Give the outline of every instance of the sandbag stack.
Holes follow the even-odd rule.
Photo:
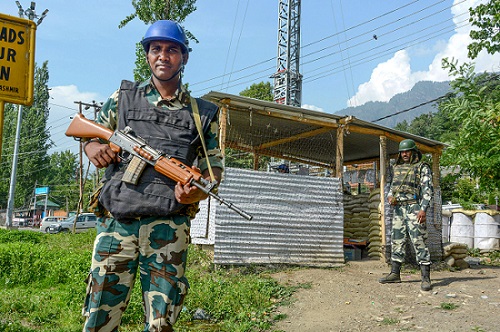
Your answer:
[[[368,256],[371,258],[378,258],[382,257],[383,248],[382,247],[382,232],[381,221],[380,198],[380,188],[376,188],[370,192],[368,204],[369,208],[369,231]]]
[[[370,211],[368,204],[368,200],[369,196],[366,194],[361,194],[357,195],[344,195],[344,237],[347,238],[359,240],[368,240],[370,221],[369,219]]]
[[[460,269],[465,269],[469,267],[469,264],[464,260],[468,255],[468,247],[465,243],[452,242],[448,242],[443,244],[443,259],[446,264],[451,267],[456,267]]]

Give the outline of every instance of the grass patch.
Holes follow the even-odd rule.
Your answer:
[[[392,318],[384,318],[381,323],[383,324],[381,325],[394,325],[399,323],[400,321],[398,319]]]
[[[83,323],[81,312],[86,286],[84,282],[90,266],[91,254],[95,231],[73,234],[48,234],[29,231],[7,230],[0,229],[0,331],[13,332],[74,332],[81,331]],[[187,274],[191,287],[185,302],[185,306],[175,327],[177,332],[204,331],[248,332],[270,329],[274,322],[284,319],[285,315],[273,314],[273,310],[279,305],[289,300],[293,292],[300,287],[311,287],[307,284],[291,287],[284,287],[271,277],[272,270],[252,266],[243,268],[216,268],[207,252],[190,245]],[[121,331],[128,332],[142,330],[143,310],[141,304],[141,293],[138,281],[134,288],[129,306],[124,314]],[[193,321],[193,313],[200,308],[212,318],[207,321]]]
[[[453,310],[459,307],[459,306],[453,303],[450,303],[444,302],[440,304],[441,309],[448,310]]]

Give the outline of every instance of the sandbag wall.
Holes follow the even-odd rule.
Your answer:
[[[380,188],[376,188],[370,192],[369,199],[369,212],[370,210],[369,219],[370,220],[369,227],[369,232],[368,255],[371,258],[383,258],[382,236],[381,217]]]
[[[359,194],[357,195],[344,195],[343,201],[344,209],[344,238],[360,240],[367,240],[369,233],[369,226],[370,222],[369,217],[370,212],[368,203],[369,195],[365,194]]]
[[[380,192],[378,188],[371,191],[370,194],[348,195],[344,195],[343,203],[344,205],[344,237],[346,238],[364,241],[368,240],[368,256],[371,258],[378,258],[382,257],[381,234]]]
[[[464,260],[468,255],[468,248],[467,244],[463,243],[453,242],[448,242],[443,244],[443,259],[445,263],[451,267],[457,267],[461,269],[469,268],[469,264]]]

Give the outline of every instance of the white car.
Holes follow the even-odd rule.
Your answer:
[[[92,213],[83,213],[78,215],[78,219],[77,219],[75,227],[76,232],[87,230],[95,227],[97,223],[97,219],[98,219],[96,215]],[[48,233],[72,232],[76,216],[72,216],[61,222],[51,224],[49,227]]]
[[[40,230],[43,232],[48,233],[50,225],[56,223],[63,221],[67,218],[66,217],[52,216],[47,216],[42,219],[40,226]]]

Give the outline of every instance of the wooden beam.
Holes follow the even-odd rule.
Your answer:
[[[256,148],[257,151],[263,149],[295,141],[305,138],[316,136],[330,131],[334,129],[328,127],[320,128],[289,137],[276,140],[261,144],[261,145]]]
[[[357,133],[362,134],[376,136],[384,136],[395,142],[399,142],[408,138],[403,136],[390,133],[386,131],[378,129],[367,128],[358,126],[349,126],[348,131]],[[442,151],[443,147],[441,146],[430,146],[417,142],[416,143],[421,152],[426,153],[434,153]]]
[[[282,119],[305,123],[319,126],[324,127],[337,128],[338,124],[336,119],[327,118],[323,118],[302,113],[286,111],[276,111],[265,107],[261,108],[255,105],[250,107],[240,107],[233,105],[229,103],[225,103],[231,110],[248,113],[249,112],[254,112],[255,114]],[[227,99],[224,99],[219,102],[227,101]]]

